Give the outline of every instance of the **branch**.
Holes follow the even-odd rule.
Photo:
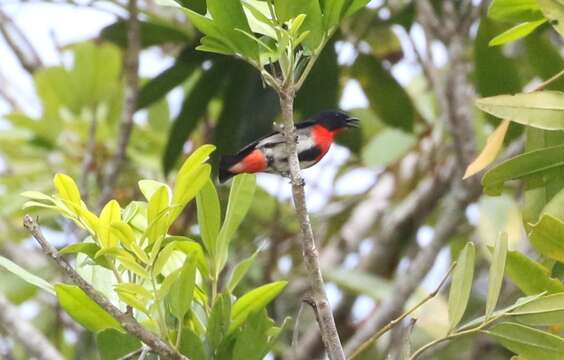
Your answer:
[[[297,151],[296,134],[293,117],[293,106],[295,95],[295,89],[291,86],[283,89],[279,94],[284,126],[283,131],[286,142],[286,150],[288,159],[294,204],[300,225],[304,261],[311,285],[311,295],[316,313],[321,336],[330,360],[345,360],[344,355],[330,305],[326,295],[324,282],[320,268],[319,255],[315,242],[312,228],[307,208],[304,189],[305,183],[300,174],[300,166]]]
[[[165,342],[156,335],[146,329],[134,319],[131,314],[123,312],[115,306],[101,293],[90,284],[83,279],[58,252],[45,238],[36,221],[30,215],[25,215],[23,225],[39,243],[44,253],[53,259],[71,281],[80,288],[96,303],[114,317],[129,334],[133,335],[150,347],[153,351],[161,356],[165,359],[186,360],[187,358],[175,351],[169,344]]]
[[[21,30],[13,21],[9,16],[0,9],[0,32],[3,36],[8,46],[13,52],[24,69],[31,74],[32,73],[39,68],[43,67],[43,64],[38,54],[35,49],[31,44],[31,43]]]
[[[137,107],[139,75],[140,29],[138,14],[137,0],[129,0],[128,7],[129,16],[127,34],[127,49],[125,55],[124,71],[125,73],[125,92],[124,105],[121,122],[116,153],[111,161],[99,202],[100,209],[112,196],[113,188],[117,181],[125,160],[127,148],[130,138],[133,126],[133,118]]]
[[[17,309],[4,295],[0,293],[0,326],[10,335],[21,343],[28,352],[28,353],[41,360],[64,360],[64,356],[49,342],[41,332],[36,329],[33,325],[22,318]]]

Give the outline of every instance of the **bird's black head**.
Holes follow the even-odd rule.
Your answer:
[[[350,116],[346,113],[341,111],[324,111],[313,116],[312,119],[314,122],[322,126],[331,131],[341,130],[347,128],[358,127],[359,119]]]

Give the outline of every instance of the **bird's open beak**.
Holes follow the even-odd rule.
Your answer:
[[[359,126],[359,120],[360,119],[351,117],[346,120],[346,127],[349,128],[358,128]]]

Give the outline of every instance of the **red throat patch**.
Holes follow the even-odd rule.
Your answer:
[[[229,171],[233,173],[254,173],[262,171],[266,169],[268,165],[267,160],[263,153],[260,150],[256,149],[249,154],[238,163],[229,168]]]
[[[334,137],[338,131],[331,131],[320,125],[314,125],[312,129],[312,134],[314,142],[319,149],[321,150],[321,154],[318,156],[318,160],[322,158],[328,151],[332,143],[333,143]]]

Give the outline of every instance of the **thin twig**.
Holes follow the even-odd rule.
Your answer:
[[[9,47],[15,55],[24,69],[31,74],[43,66],[41,59],[29,40],[23,32],[6,13],[0,9],[0,31]]]
[[[134,123],[133,118],[137,107],[139,75],[138,73],[139,67],[140,39],[140,26],[138,16],[138,11],[137,0],[129,0],[128,7],[129,16],[127,34],[127,47],[125,55],[124,71],[125,77],[125,88],[124,105],[118,138],[117,149],[113,159],[111,160],[98,205],[99,209],[111,198],[113,190],[125,161],[127,149]]]
[[[45,254],[52,258],[71,281],[80,288],[95,302],[117,320],[124,329],[130,334],[135,336],[154,351],[165,359],[173,359],[186,360],[187,358],[177,352],[167,343],[151,332],[146,329],[134,318],[129,314],[123,312],[115,306],[101,293],[81,277],[59,253],[46,239],[36,221],[30,215],[25,215],[23,225],[37,241]]]
[[[391,329],[405,318],[414,312],[426,303],[437,295],[446,282],[446,281],[452,272],[457,262],[453,262],[447,272],[443,277],[436,289],[430,293],[423,299],[418,303],[410,309],[398,317],[391,321],[363,343],[363,344],[354,351],[349,358],[349,360],[352,360],[361,354],[385,333]]]
[[[63,360],[64,356],[54,347],[47,338],[30,323],[22,318],[17,309],[1,292],[0,295],[0,327],[4,329],[9,335],[20,342],[30,355],[41,360]]]

